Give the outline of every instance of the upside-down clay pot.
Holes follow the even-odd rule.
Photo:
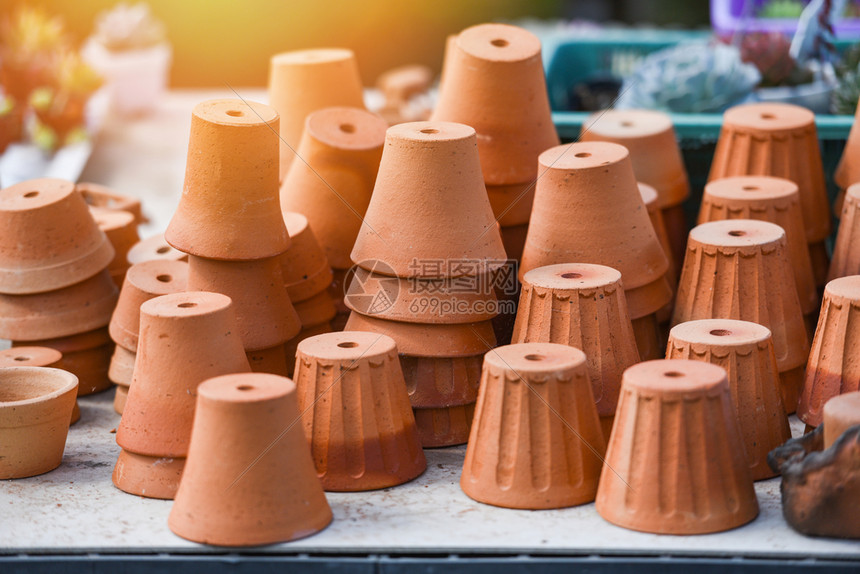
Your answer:
[[[77,378],[71,373],[54,368],[17,366],[0,368],[0,479],[4,480],[38,475],[52,470],[61,464],[65,445],[77,393]]]
[[[841,218],[839,227],[834,245],[833,254],[828,274],[828,281],[847,276],[860,274],[860,185],[852,185],[847,188],[842,207]]]
[[[172,247],[166,241],[163,234],[156,234],[156,235],[143,239],[130,248],[127,254],[128,264],[133,265],[146,261],[153,260],[162,260],[187,261],[188,256],[187,254]]]
[[[489,351],[485,356],[480,392],[460,483],[462,489],[470,497],[481,502],[509,508],[534,509],[562,508],[591,502],[595,496],[605,451],[605,442],[594,403],[584,353],[570,346],[550,343],[524,343],[500,347]]]
[[[817,286],[823,286],[826,281],[828,262],[825,242],[831,231],[831,217],[814,114],[806,108],[797,105],[776,103],[755,103],[736,106],[726,111],[710,170],[709,181],[732,176],[761,175],[780,177],[791,180],[798,186],[806,235]]]
[[[504,185],[487,185],[487,193],[494,215],[501,226],[504,240],[504,229],[514,227],[527,226],[530,217],[535,191],[536,181],[533,179],[527,182]],[[518,252],[508,252],[510,257],[517,258]]]
[[[116,386],[113,405],[115,412],[121,415],[124,410],[133,376],[134,367],[136,360],[136,352],[130,351],[117,344],[114,348],[113,354],[111,358],[108,373],[108,377]]]
[[[638,181],[639,191],[657,237],[669,263],[666,276],[674,295],[674,293],[678,278],[678,269],[672,249],[662,211],[659,207],[657,189]],[[672,300],[657,312],[656,320],[661,327],[670,322],[674,306]],[[683,241],[686,242],[686,231]]]
[[[326,108],[311,113],[303,120],[304,130],[298,152],[301,161],[293,161],[280,187],[280,199],[283,212],[299,212],[306,217],[331,266],[337,269],[351,268],[350,255],[370,200],[381,159],[387,123],[376,114],[357,108]]]
[[[858,161],[858,154],[860,154],[860,126],[856,121],[852,123],[841,157],[838,164],[833,174],[833,179],[837,186],[843,191],[847,190],[851,186],[856,183],[860,183],[860,161]],[[860,115],[860,108],[855,113],[855,121]]]
[[[125,451],[146,457],[126,457],[134,460],[119,459],[113,475],[114,484],[124,491],[152,498],[173,498],[181,475],[181,459],[187,455],[198,385],[208,378],[224,374],[248,372],[250,368],[236,328],[236,319],[230,298],[221,294],[192,291],[160,296],[141,304],[140,336],[133,378],[123,416],[116,436],[117,444]]]
[[[60,351],[63,356],[57,367],[70,372],[77,376],[79,383],[77,392],[79,397],[109,390],[113,386],[108,376],[110,360],[115,346],[109,335],[107,327],[102,327],[88,332],[64,337],[31,341],[12,341],[12,348],[31,346],[48,347]]]
[[[0,367],[44,367],[59,368],[62,358],[62,353],[54,349],[46,347],[17,347],[0,351]],[[79,420],[81,416],[79,405],[76,400],[72,413],[70,424],[73,424]]]
[[[328,48],[292,51],[276,54],[270,59],[268,94],[270,103],[280,114],[280,135],[283,140],[280,145],[280,179],[283,180],[292,164],[306,125],[304,120],[314,111],[335,106],[343,106],[364,109],[363,88],[355,55],[351,50],[340,48]]]
[[[284,218],[291,240],[291,246],[280,258],[282,274],[290,300],[294,303],[306,300],[326,290],[333,280],[333,275],[324,251],[319,244],[304,215],[292,212],[284,212]]]
[[[585,354],[592,391],[605,437],[609,436],[616,409],[623,371],[640,360],[627,309],[620,271],[602,265],[569,263],[546,266],[531,270],[524,276],[512,343],[555,343],[567,345],[582,350]]]
[[[291,376],[291,371],[288,367],[288,362],[284,343],[271,348],[252,351],[248,351],[246,354],[252,372],[263,373],[268,373],[287,377]]]
[[[477,400],[484,354],[460,357],[423,357],[400,354],[400,362],[405,378],[407,390],[410,402],[415,409],[435,408],[439,409],[474,404]]]
[[[94,207],[115,211],[125,211],[130,213],[134,216],[136,224],[138,225],[148,222],[143,213],[140,198],[116,192],[109,188],[99,184],[88,182],[80,182],[75,184],[75,188],[82,196],[87,204]]]
[[[322,324],[302,329],[299,334],[284,345],[284,354],[286,362],[286,368],[287,376],[292,377],[295,369],[296,356],[298,344],[305,339],[318,335],[329,333],[334,331],[329,323]],[[253,370],[253,359],[251,361]]]
[[[607,141],[625,146],[628,150],[637,180],[653,187],[658,193],[658,204],[664,219],[671,247],[667,255],[672,259],[680,262],[683,258],[688,230],[682,204],[689,197],[690,187],[679,144],[669,115],[663,112],[651,110],[614,110],[610,109],[591,115],[584,123],[579,141]]]
[[[822,424],[824,405],[835,396],[860,390],[860,367],[856,359],[860,349],[860,276],[854,275],[831,280],[825,288],[819,319],[806,368],[805,378],[797,407],[797,416],[812,428]]]
[[[385,262],[392,275],[400,277],[443,277],[475,274],[491,271],[504,264],[506,256],[486,193],[481,173],[475,130],[467,125],[445,122],[411,122],[388,128],[385,146],[373,194],[351,255],[352,260],[361,267],[372,270],[376,261]],[[469,261],[469,265],[458,266],[442,264],[454,260]]]
[[[723,318],[749,321],[763,325],[771,330],[780,379],[784,405],[788,413],[794,412],[803,379],[809,344],[790,261],[788,257],[784,229],[770,222],[739,219],[704,223],[691,230],[686,257],[681,275],[673,320],[673,324],[699,319]]]
[[[284,542],[311,535],[325,528],[332,521],[332,514],[316,472],[301,424],[289,424],[300,419],[295,386],[289,379],[273,375],[255,373],[219,376],[208,380],[199,386],[190,447],[182,481],[168,519],[169,528],[179,536],[200,543],[224,546],[249,546]]]
[[[437,408],[413,408],[416,423],[422,447],[427,448],[438,448],[459,445],[468,442],[475,410],[475,403]]]
[[[187,288],[193,291],[210,291],[224,294],[232,299],[240,336],[246,350],[267,349],[284,343],[297,335],[301,327],[299,318],[285,290],[279,257],[250,261],[219,261],[190,255],[189,262]]]
[[[140,240],[137,229],[138,224],[133,214],[129,212],[95,207],[91,207],[90,210],[99,228],[106,234],[114,249],[115,254],[113,259],[108,266],[108,270],[119,288],[121,287],[126,271],[130,265],[127,260],[128,251]]]
[[[46,178],[26,181],[0,190],[0,294],[32,294],[55,290],[79,283],[95,275],[109,265],[115,252],[106,236],[97,226],[84,199],[76,192],[72,183],[63,180]]]
[[[425,471],[426,465],[393,338],[373,333],[344,331],[311,337],[298,344],[295,377],[299,409],[302,413],[302,422],[316,468],[325,490],[334,491],[360,491],[391,487],[411,480]]]
[[[823,411],[824,417],[824,448],[829,448],[850,428],[860,425],[860,391],[853,391],[831,398],[825,403]]]
[[[779,379],[770,330],[756,323],[724,319],[706,319],[687,322],[675,326],[671,331],[666,354],[666,359],[685,359],[708,362],[723,367],[727,372],[732,404],[737,417],[752,480],[771,478],[777,474],[767,464],[768,453],[792,437],[780,392]]]
[[[616,420],[608,446],[596,499],[596,510],[606,520],[623,528],[659,534],[692,535],[723,531],[741,526],[757,517],[759,509],[724,368],[704,362],[685,360],[660,360],[640,363],[625,371]]]
[[[221,260],[242,261],[274,257],[284,252],[290,243],[279,205],[278,192],[278,114],[273,108],[259,103],[227,99],[205,101],[196,105],[193,110],[184,184],[179,204],[165,232],[165,240],[176,249],[195,256]]]
[[[327,324],[336,316],[337,312],[336,308],[327,291],[323,291],[308,299],[295,304],[295,309],[300,321],[301,328],[308,328],[323,324]]]

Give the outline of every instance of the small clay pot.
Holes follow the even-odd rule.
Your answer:
[[[401,354],[400,361],[405,380],[410,402],[415,409],[444,408],[474,404],[477,400],[484,354],[462,357],[418,357]]]
[[[295,304],[295,310],[299,318],[301,324],[301,328],[308,328],[323,324],[328,324],[336,315],[337,311],[333,302],[328,292],[325,290],[304,301],[299,302]]]
[[[299,409],[302,413],[302,422],[318,474],[326,491],[360,491],[391,487],[412,480],[425,470],[426,462],[419,440],[394,341],[389,337],[372,333],[347,331],[314,336],[298,344],[295,377]]]
[[[413,411],[420,440],[423,448],[439,448],[460,445],[468,442],[475,411],[475,402],[465,405],[437,408],[414,408]]]
[[[860,391],[853,391],[831,398],[825,403],[823,411],[824,419],[824,449],[830,448],[847,430],[860,424]]]
[[[225,294],[232,299],[240,335],[246,351],[266,349],[283,344],[299,333],[301,327],[299,318],[285,290],[279,257],[250,261],[223,261],[191,256],[189,262],[187,289],[197,291],[209,291]]]
[[[34,367],[1,367],[0,372],[0,479],[4,480],[38,475],[52,470],[61,464],[63,453],[77,393],[77,378],[72,374],[56,368]]]
[[[825,404],[832,398],[843,394],[860,390],[860,369],[855,358],[860,349],[857,343],[860,332],[860,276],[854,275],[831,280],[825,288],[821,310],[806,368],[805,377],[797,406],[797,416],[809,426],[816,427],[822,423]]]
[[[121,385],[116,385],[116,387],[113,406],[116,413],[122,415],[127,401],[130,387]]]
[[[433,70],[427,66],[416,64],[408,64],[386,71],[376,79],[376,86],[382,93],[385,100],[385,107],[389,108],[405,104],[413,97],[429,91],[434,75]]]
[[[183,471],[186,461],[186,457],[170,457],[142,455],[121,449],[112,474],[112,481],[117,487],[126,492],[153,499],[172,500],[175,496]]]
[[[128,350],[120,345],[116,345],[111,360],[108,375],[111,381],[118,385],[129,387],[133,378],[133,372],[136,359],[136,352]]]
[[[726,368],[733,407],[737,417],[752,480],[759,480],[777,475],[767,464],[767,454],[791,437],[788,419],[782,401],[778,372],[770,330],[756,323],[723,319],[709,319],[686,322],[676,326],[671,330],[666,359],[685,359],[703,361]]]
[[[0,294],[28,294],[48,292],[77,284],[95,275],[109,264],[114,255],[114,250],[104,233],[98,229],[83,198],[75,190],[73,184],[64,180],[46,178],[26,181],[0,190]]]
[[[306,300],[326,290],[333,279],[332,272],[325,255],[308,223],[307,217],[298,213],[285,212],[284,217],[291,241],[291,246],[280,258],[282,274],[290,300],[294,303]]]
[[[852,123],[842,154],[833,174],[833,179],[837,186],[843,191],[848,189],[852,185],[856,183],[860,183],[860,162],[857,158],[860,153],[860,126],[856,121]],[[855,112],[855,120],[860,115],[860,110]]]
[[[462,324],[419,324],[382,320],[352,312],[346,325],[346,331],[368,331],[387,335],[394,339],[400,353],[411,356],[430,357],[451,357],[472,356],[484,353],[495,346],[496,342],[491,321]]]
[[[0,337],[18,341],[29,341],[70,336],[105,326],[109,323],[111,315],[117,302],[118,290],[107,270],[103,270],[92,277],[74,285],[48,292],[23,295],[12,295],[0,294]]]
[[[192,255],[213,259],[237,261],[262,259],[278,256],[288,248],[290,243],[279,205],[278,192],[278,115],[274,108],[258,103],[224,99],[206,101],[196,105],[192,113],[191,132],[183,191],[178,207],[165,232],[165,240],[175,248]]]
[[[295,367],[296,356],[298,344],[305,339],[314,336],[332,332],[334,331],[329,323],[324,323],[313,327],[303,328],[298,335],[289,341],[284,346],[284,352],[286,363],[286,368],[287,376],[292,377]],[[252,370],[253,368],[253,360],[252,362]]]
[[[145,261],[154,260],[162,260],[187,261],[188,256],[187,254],[172,247],[166,241],[163,234],[157,234],[140,241],[130,248],[126,258],[131,266]]]
[[[339,48],[301,50],[281,53],[272,56],[270,61],[268,90],[269,102],[281,115],[279,132],[282,140],[280,147],[280,179],[284,179],[292,164],[301,140],[306,118],[314,111],[333,106],[345,106],[364,109],[363,88],[355,55],[351,50]]]
[[[478,501],[509,508],[536,509],[562,508],[594,501],[605,451],[605,443],[593,397],[584,352],[569,346],[550,343],[522,343],[492,349],[485,356],[481,386],[460,484],[465,494]]]
[[[852,185],[847,188],[842,208],[842,213],[839,227],[834,245],[833,255],[828,273],[828,282],[837,278],[860,274],[860,222],[860,185]]]
[[[138,224],[133,214],[129,212],[95,207],[91,207],[90,210],[99,228],[106,234],[114,249],[115,254],[113,259],[108,266],[108,270],[118,287],[122,286],[125,274],[130,265],[127,260],[127,254],[131,247],[140,241],[137,229]]]
[[[452,277],[490,272],[504,264],[506,257],[482,179],[475,130],[465,125],[446,122],[414,122],[392,126],[387,132],[386,142],[373,194],[351,255],[352,260],[361,267],[401,277]],[[377,261],[383,261],[388,267],[375,266]],[[457,265],[448,264],[453,259]]]
[[[730,395],[726,372],[722,367],[698,361],[680,360],[660,360],[640,363],[625,371],[617,415],[609,443],[596,497],[596,510],[607,521],[629,529],[659,534],[692,535],[723,531],[741,526],[757,517],[759,509]]]
[[[252,372],[273,374],[286,377],[291,376],[292,372],[288,367],[287,357],[284,343],[271,348],[247,352],[246,355]]]
[[[87,204],[94,207],[116,211],[125,211],[130,213],[134,216],[136,224],[139,225],[149,222],[142,212],[141,200],[136,197],[116,192],[105,186],[89,182],[80,182],[75,184],[75,188],[82,196]]]
[[[288,378],[256,373],[223,376],[210,379],[199,386],[190,447],[182,481],[168,520],[169,529],[181,537],[201,543],[224,546],[250,546],[289,541],[319,532],[331,522],[332,515],[316,472],[301,425],[291,423],[300,419],[294,384]]]
[[[655,188],[640,181],[637,186],[658,240],[667,258],[669,265],[666,275],[671,287],[677,286],[677,275],[678,271],[676,261],[679,257],[674,251],[669,237],[663,212],[660,208],[658,192]],[[685,229],[680,257],[682,256],[686,245],[687,233]],[[671,303],[659,311],[662,316],[666,310],[671,315]],[[661,317],[661,323],[665,321]],[[671,317],[666,317],[666,321]]]
[[[361,109],[336,107],[317,110],[303,119],[304,131],[297,153],[303,161],[292,162],[283,180],[280,191],[281,207],[286,212],[297,212],[306,216],[331,266],[341,270],[351,267],[350,255],[370,200],[381,158],[387,123],[376,114]]]
[[[142,303],[157,296],[186,291],[189,264],[181,261],[161,260],[151,260],[133,265],[127,272],[117,303],[109,324],[109,331],[114,342],[132,353],[137,349],[140,318],[140,307]]]
[[[7,349],[0,351],[0,367],[46,367],[59,368],[62,358],[62,353],[54,349],[46,347],[19,347]],[[76,400],[73,410],[70,424],[74,424],[81,418],[81,414],[79,406]]]

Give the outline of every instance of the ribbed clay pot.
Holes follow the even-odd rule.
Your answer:
[[[141,304],[140,337],[132,384],[116,437],[117,443],[124,451],[138,455],[134,458],[121,455],[114,470],[113,479],[115,486],[127,492],[153,498],[173,498],[181,476],[182,460],[188,452],[197,386],[208,378],[224,374],[248,372],[250,368],[236,326],[236,319],[230,298],[219,293],[191,292],[160,296]]]
[[[484,354],[460,357],[423,357],[400,354],[400,362],[405,377],[407,390],[410,402],[415,409],[435,408],[440,409],[474,404],[477,400]]]
[[[771,330],[780,378],[784,405],[788,413],[794,412],[803,379],[809,344],[786,245],[785,232],[780,226],[769,222],[739,219],[703,223],[690,232],[687,255],[681,275],[673,320],[673,324],[699,319],[723,318],[750,321],[763,325]]]
[[[825,242],[831,231],[831,217],[814,114],[806,108],[791,104],[769,103],[756,103],[736,106],[726,111],[710,170],[709,181],[732,176],[761,175],[780,177],[791,180],[798,185],[807,241],[816,282],[819,287],[825,284],[828,264]]]
[[[54,349],[46,347],[19,347],[7,349],[0,351],[0,367],[44,367],[59,368],[62,360],[62,353]],[[73,424],[82,418],[79,406],[76,400],[72,413],[70,424]]]
[[[77,393],[77,378],[72,374],[56,368],[34,367],[1,367],[0,372],[0,480],[23,478],[44,473],[60,466]]]
[[[629,529],[659,534],[693,535],[722,531],[738,527],[754,519],[759,511],[729,390],[726,373],[722,367],[698,361],[680,360],[659,360],[636,364],[624,373],[621,396],[596,499],[596,510],[607,521]]]
[[[270,61],[268,93],[270,105],[280,113],[280,135],[283,140],[280,145],[280,179],[283,180],[292,164],[306,125],[304,120],[314,111],[335,106],[342,106],[364,109],[363,88],[355,55],[351,50],[338,48],[300,50],[273,55]]]
[[[587,361],[589,379],[604,435],[609,436],[616,409],[623,371],[640,360],[627,309],[620,271],[602,265],[570,263],[546,266],[531,270],[524,277],[512,343],[539,343],[546,342],[568,345],[584,351]]]
[[[666,359],[686,359],[706,362],[723,367],[727,373],[733,408],[736,413],[752,480],[759,480],[777,475],[767,464],[768,453],[792,437],[780,392],[779,377],[770,330],[756,323],[724,319],[706,319],[687,322],[675,326],[671,331],[666,354]]]
[[[75,374],[79,380],[78,391],[78,396],[83,396],[105,391],[113,386],[108,376],[109,364],[115,346],[109,335],[107,327],[102,327],[85,333],[50,339],[44,339],[32,341],[12,341],[12,347],[17,348],[27,346],[39,346],[52,348],[62,352],[63,358],[57,367]]]
[[[806,368],[805,378],[797,407],[797,416],[809,426],[816,427],[822,423],[824,406],[832,397],[860,390],[860,366],[855,359],[860,351],[857,338],[860,333],[860,276],[855,275],[831,280],[825,288],[818,324]]]
[[[393,338],[373,333],[345,331],[307,338],[298,345],[295,376],[299,409],[302,413],[302,422],[318,474],[326,491],[361,491],[385,488],[408,482],[422,473],[426,465]]]
[[[414,122],[394,126],[388,129],[381,164],[371,200],[351,255],[352,260],[362,267],[373,271],[376,260],[387,264],[390,274],[402,277],[445,277],[476,274],[491,271],[504,264],[506,257],[484,186],[478,154],[475,130],[465,125],[446,122]],[[448,265],[451,260],[468,261],[467,265]]]
[[[0,294],[32,294],[56,290],[79,283],[95,275],[109,264],[115,252],[106,236],[97,226],[84,199],[76,192],[72,183],[63,180],[45,178],[26,181],[0,190]]]
[[[852,185],[847,188],[842,208],[840,223],[833,250],[833,255],[828,274],[828,281],[847,276],[860,274],[860,185]]]
[[[133,196],[116,192],[109,188],[99,184],[88,182],[80,182],[75,184],[75,188],[82,196],[87,204],[94,207],[116,211],[125,211],[130,213],[134,216],[136,224],[138,225],[148,222],[142,211],[141,199]]]
[[[133,377],[134,366],[136,361],[136,352],[130,351],[119,345],[115,345],[108,372],[108,377],[116,386],[113,405],[115,412],[122,415],[128,396],[129,390]]]
[[[172,247],[166,241],[163,234],[156,234],[156,235],[143,239],[130,248],[127,256],[128,264],[133,265],[146,261],[153,260],[162,260],[187,261],[188,256],[187,254]]]
[[[300,320],[285,290],[281,272],[280,259],[276,257],[251,261],[220,261],[190,255],[189,262],[187,288],[194,291],[209,291],[225,294],[232,299],[240,335],[246,350],[267,349],[284,343],[297,335],[300,329]]]
[[[427,448],[440,448],[464,444],[468,442],[475,411],[475,402],[470,404],[438,408],[413,408],[416,423],[422,447]]]
[[[127,254],[131,247],[138,243],[140,239],[137,229],[138,224],[133,214],[129,212],[95,207],[91,207],[90,210],[99,228],[106,234],[114,249],[115,254],[113,259],[108,266],[108,270],[118,287],[121,287],[126,272],[130,265],[127,260]]]
[[[288,366],[285,344],[281,344],[271,348],[252,351],[248,351],[246,354],[252,372],[273,374],[286,377],[291,376],[291,370]]]
[[[682,261],[685,249],[688,229],[682,204],[689,197],[690,187],[679,144],[669,115],[663,112],[651,110],[615,110],[609,109],[589,116],[584,123],[579,141],[606,141],[622,145],[628,149],[637,180],[654,187],[658,195],[658,203],[664,219],[671,245],[670,258],[676,261]]]
[[[278,256],[288,248],[290,243],[279,205],[278,192],[278,114],[273,108],[258,103],[227,99],[206,101],[196,105],[192,113],[191,131],[182,196],[164,236],[170,245],[188,254],[213,259],[237,261],[262,259]]]
[[[480,392],[460,483],[462,489],[470,497],[481,502],[509,508],[534,509],[562,508],[591,502],[595,496],[605,451],[605,442],[592,395],[585,355],[579,350],[569,346],[550,343],[524,343],[500,347],[489,351],[485,356]]]
[[[387,123],[376,114],[357,108],[326,108],[311,113],[303,120],[304,132],[297,151],[303,161],[293,161],[280,187],[281,208],[286,212],[297,212],[306,216],[330,264],[336,269],[346,269],[351,266],[350,255],[371,197],[381,158]]]
[[[223,376],[210,379],[199,386],[191,440],[184,476],[168,519],[169,528],[179,536],[200,543],[224,546],[249,546],[284,542],[311,535],[325,528],[332,521],[332,515],[316,472],[301,425],[291,423],[300,419],[295,386],[288,378],[256,373]]]
[[[314,233],[311,229],[305,216],[299,213],[285,212],[284,217],[291,241],[291,246],[280,258],[282,274],[290,300],[294,303],[306,300],[322,292],[327,290],[333,279],[333,275],[324,251],[319,244]]]

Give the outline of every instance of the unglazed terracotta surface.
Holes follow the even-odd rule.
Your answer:
[[[840,223],[833,249],[833,254],[828,273],[828,281],[838,278],[853,275],[860,274],[860,185],[852,185],[847,188],[842,207]]]
[[[831,398],[825,403],[823,411],[824,433],[824,449],[829,448],[850,428],[860,425],[860,391],[853,391]]]
[[[166,241],[163,234],[156,234],[140,241],[130,248],[127,257],[128,262],[132,265],[146,261],[153,260],[163,260],[186,261],[189,255],[172,247]]]
[[[99,184],[88,182],[79,182],[75,184],[75,188],[82,196],[89,206],[116,211],[125,211],[130,213],[134,216],[135,221],[138,225],[146,223],[146,218],[143,214],[141,200],[134,196],[117,192],[105,186]]]
[[[295,303],[306,300],[327,289],[333,280],[333,275],[325,253],[320,246],[304,215],[292,212],[284,212],[284,218],[291,240],[291,246],[281,255],[280,260],[284,282],[291,301]]]
[[[130,212],[96,207],[89,207],[92,215],[100,229],[105,233],[114,249],[114,257],[108,265],[108,269],[118,286],[122,285],[125,273],[129,266],[127,259],[127,254],[130,248],[140,241],[137,229],[138,223],[134,215]]]

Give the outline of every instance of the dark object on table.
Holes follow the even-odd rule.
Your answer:
[[[621,89],[622,80],[612,77],[598,77],[577,84],[572,87],[570,95],[570,111],[598,111],[611,108]]]

